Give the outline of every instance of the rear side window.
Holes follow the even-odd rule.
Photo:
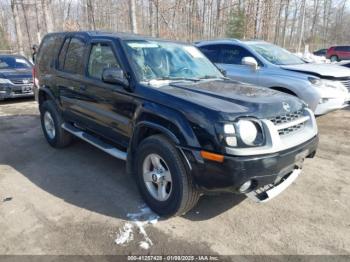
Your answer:
[[[242,59],[245,57],[249,57],[247,56],[253,57],[253,55],[248,51],[246,49],[239,46],[231,45],[223,45],[221,50],[222,54],[222,63],[227,64],[238,64],[238,65],[242,64]]]
[[[63,71],[74,74],[82,74],[84,51],[85,47],[85,43],[82,39],[73,37],[70,41],[65,57],[63,68]]]
[[[55,60],[61,46],[64,36],[63,34],[54,34],[52,35],[47,35],[43,40],[40,47],[37,55],[36,62],[40,71],[45,72],[51,67],[55,66],[54,65]]]
[[[220,46],[218,45],[212,45],[208,46],[203,46],[198,48],[207,56],[207,57],[211,62],[216,63],[220,63]]]
[[[345,51],[350,52],[350,46],[339,46],[334,49],[337,51]]]
[[[59,70],[63,70],[65,57],[66,53],[70,40],[70,38],[67,38],[64,43],[61,49],[58,60],[58,68]]]
[[[88,75],[93,78],[102,79],[102,73],[104,69],[111,68],[120,68],[120,66],[113,52],[111,47],[107,44],[99,43],[95,44],[93,44],[91,50],[88,65]]]

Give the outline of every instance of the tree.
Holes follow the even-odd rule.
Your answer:
[[[245,16],[243,12],[238,10],[239,11],[232,12],[230,16],[231,17],[229,21],[226,33],[227,37],[238,38],[243,38],[244,36],[245,20]]]
[[[51,0],[41,0],[42,9],[45,23],[47,33],[48,32],[52,32],[54,31],[54,27],[52,19],[51,8]]]
[[[136,10],[136,4],[135,0],[129,0],[129,14],[131,27],[131,31],[134,33],[136,33],[138,32],[137,27]]]
[[[11,0],[11,7],[14,23],[15,28],[16,32],[17,44],[17,48],[20,54],[24,55],[24,51],[22,34],[21,25],[18,12],[18,8],[17,3],[15,0]]]

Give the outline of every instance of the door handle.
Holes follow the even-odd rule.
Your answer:
[[[84,85],[82,85],[78,88],[82,91],[84,91],[88,88]]]

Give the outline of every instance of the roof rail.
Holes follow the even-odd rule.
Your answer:
[[[240,42],[240,40],[235,38],[217,38],[213,39],[209,39],[199,40],[193,42],[194,44],[198,44],[204,42],[219,41],[227,41]]]

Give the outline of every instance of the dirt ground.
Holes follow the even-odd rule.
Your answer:
[[[82,141],[78,141],[68,148],[61,150],[52,149],[45,140],[41,130],[36,102],[27,99],[0,103],[0,254],[78,254],[82,255],[129,254],[262,254],[350,254],[350,108],[342,110],[317,118],[320,135],[319,149],[315,158],[306,160],[303,173],[282,195],[265,204],[257,204],[247,199],[229,194],[203,197],[196,208],[185,216],[162,220],[154,224],[145,222],[141,225],[132,220],[136,214],[142,212],[143,202],[132,178],[126,174],[124,162],[117,160]],[[133,235],[133,240],[129,234],[128,242],[118,246],[114,240],[122,237],[129,225]],[[141,241],[149,243],[149,249],[140,248]],[[143,235],[141,228],[145,230]]]

